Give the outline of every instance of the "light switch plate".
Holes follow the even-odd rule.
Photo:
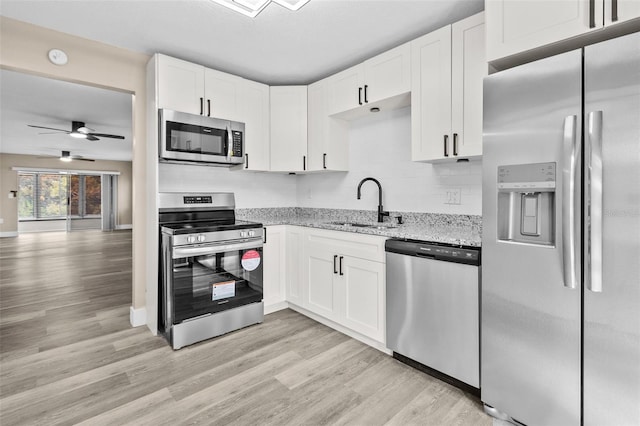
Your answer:
[[[461,203],[461,190],[460,188],[456,188],[454,189],[450,189],[446,190],[446,193],[445,204],[458,205],[462,204]]]

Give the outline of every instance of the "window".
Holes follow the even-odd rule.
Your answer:
[[[95,175],[69,175],[35,172],[37,173],[19,173],[18,198],[18,212],[19,220],[60,219],[67,217],[67,211],[74,218],[99,217],[101,213],[101,176]]]

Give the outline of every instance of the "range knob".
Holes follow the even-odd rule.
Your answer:
[[[249,238],[250,237],[254,237],[255,235],[255,231],[252,230],[248,231]]]
[[[187,242],[190,243],[194,243],[196,241],[196,237],[194,236],[188,236],[187,238]]]
[[[202,235],[198,235],[197,238],[198,242],[204,242],[206,240],[206,236],[201,234]]]
[[[247,232],[245,231],[241,231],[240,233],[240,237],[243,238],[247,237]]]

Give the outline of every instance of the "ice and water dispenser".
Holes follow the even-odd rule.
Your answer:
[[[556,163],[542,163],[498,166],[497,188],[498,192],[498,240],[510,242],[515,242],[553,246],[554,242],[556,179]]]

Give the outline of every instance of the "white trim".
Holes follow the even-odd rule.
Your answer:
[[[280,301],[282,302],[279,302],[264,306],[264,313],[265,315],[278,311],[288,308],[289,306],[288,302],[284,301]]]
[[[19,166],[15,166],[11,168],[12,171],[25,172],[55,173],[72,174],[97,175],[105,174],[110,175],[119,175],[122,173],[118,171],[89,170],[62,169],[54,168],[28,167]]]
[[[18,235],[19,235],[17,231],[10,231],[6,232],[0,232],[0,238],[11,237],[18,237]]]
[[[131,224],[125,224],[121,225],[116,225],[116,229],[119,230],[128,230],[133,229],[133,225]]]
[[[305,309],[296,305],[289,303],[289,308],[318,322],[342,333],[346,335],[370,346],[388,355],[392,355],[392,351],[386,348],[385,344],[362,335],[350,329]]]
[[[130,323],[132,327],[138,327],[146,324],[146,307],[141,307],[143,308],[136,309],[131,306],[130,309]]]

